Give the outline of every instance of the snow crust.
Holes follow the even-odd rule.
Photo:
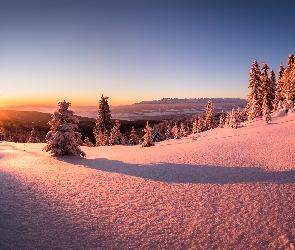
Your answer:
[[[264,124],[262,119],[242,123],[239,129],[219,128],[181,139],[156,143],[154,147],[142,148],[138,146],[82,147],[88,158],[74,156],[54,157],[41,150],[46,144],[36,143],[21,144],[0,142],[0,249],[295,249],[295,243],[295,163],[295,115],[273,117],[269,124]]]

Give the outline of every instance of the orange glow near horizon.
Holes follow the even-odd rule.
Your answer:
[[[41,106],[48,105],[53,106],[58,104],[58,102],[65,100],[75,106],[96,106],[100,103],[99,102],[101,96],[97,96],[99,97],[91,98],[72,97],[66,98],[68,97],[62,98],[57,97],[51,98],[47,97],[17,98],[2,98],[2,100],[0,100],[0,109],[1,107],[10,106]],[[124,105],[130,105],[136,102],[139,102],[143,100],[139,100],[127,98],[114,98],[108,95],[104,95],[109,97],[109,105],[113,106]]]

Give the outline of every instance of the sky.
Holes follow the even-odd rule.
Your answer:
[[[286,64],[288,54],[295,53],[294,13],[295,1],[287,1],[215,0],[202,1],[194,0],[165,1],[141,0],[119,0],[95,1],[81,0],[37,1],[0,0],[0,106],[11,105],[54,105],[63,100],[69,101],[74,105],[98,105],[101,95],[109,96],[109,105],[123,105],[148,100],[155,100],[163,98],[178,98],[229,97],[246,98],[248,91],[249,72],[252,62],[256,59],[260,65],[264,62],[277,73],[280,63]]]

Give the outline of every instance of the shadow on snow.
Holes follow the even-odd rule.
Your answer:
[[[263,182],[288,183],[295,183],[295,170],[283,171],[266,171],[258,167],[235,167],[191,165],[185,164],[163,163],[158,163],[149,165],[131,164],[115,160],[111,160],[103,158],[92,159],[88,159],[77,157],[55,157],[60,160],[77,165],[82,165],[94,169],[112,173],[117,173],[163,182],[183,183],[206,184],[227,184],[240,183]]]

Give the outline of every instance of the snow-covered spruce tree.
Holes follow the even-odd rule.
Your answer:
[[[30,143],[38,143],[40,142],[40,138],[39,138],[36,130],[34,129],[36,128],[32,128],[31,133],[30,131],[30,135],[27,142]]]
[[[89,147],[93,147],[94,146],[92,142],[90,142],[89,137],[85,137],[83,145]]]
[[[206,112],[205,117],[206,115],[206,127],[209,131],[209,129],[213,129],[216,128],[215,114],[212,102],[210,101],[212,100],[209,100],[207,105]]]
[[[132,126],[132,129],[130,133],[129,140],[129,144],[134,145],[138,144],[138,139],[139,141],[137,133],[134,126]]]
[[[262,69],[261,76],[261,86],[263,95],[263,99],[266,94],[267,103],[269,110],[271,110],[273,109],[273,105],[272,104],[274,99],[275,93],[275,87],[276,81],[274,71],[273,73],[273,69],[270,74],[270,79],[268,75],[268,70],[269,68],[266,62],[263,62],[262,64],[261,71]]]
[[[280,68],[278,72],[277,82],[275,91],[275,95],[273,103],[273,111],[280,111],[282,109],[283,103],[284,98],[283,97],[281,91],[282,93],[282,88],[283,84],[282,77],[284,72],[284,68],[282,62],[280,64]]]
[[[281,79],[282,83],[282,88],[281,95],[284,99],[283,100],[283,105],[285,106],[286,110],[286,111],[291,107],[292,107],[295,100],[294,78],[295,73],[294,70],[295,65],[294,64],[294,59],[295,59],[293,54],[288,55],[288,59],[287,64],[282,77]]]
[[[152,132],[153,129],[149,126],[148,121],[147,122],[145,129],[143,129],[144,134],[145,133],[141,140],[142,141],[141,146],[141,147],[145,147],[154,146],[154,144]]]
[[[262,100],[263,96],[261,84],[261,74],[259,66],[256,59],[253,61],[250,71],[250,77],[248,89],[249,87],[250,91],[250,92],[247,97],[247,104],[246,108],[248,117],[248,120],[252,120],[256,117],[261,115],[262,113]]]
[[[190,127],[191,124],[189,120],[185,126],[186,132],[186,136],[189,136],[191,133],[191,125]]]
[[[159,142],[162,141],[163,136],[162,135],[160,131],[158,126],[156,125],[154,125],[152,132],[153,137],[153,141],[155,142]]]
[[[120,127],[121,125],[118,119],[117,121],[116,119],[114,127],[111,129],[110,136],[110,145],[117,145],[121,144],[122,136],[121,132],[120,131]]]
[[[219,118],[219,127],[222,128],[225,126],[226,118],[226,114],[222,109],[222,111]]]
[[[270,111],[269,107],[268,106],[267,93],[265,93],[263,99],[262,109],[263,117],[264,122],[267,123],[271,120]]]
[[[240,125],[240,123],[245,121],[246,120],[244,112],[244,110],[241,111],[240,107],[239,106],[236,112],[236,118],[239,123]]]
[[[184,123],[181,123],[180,125],[179,134],[180,132],[180,137],[187,137],[187,130],[185,128]]]
[[[96,120],[96,124],[93,131],[96,139],[96,146],[104,146],[109,145],[110,135],[111,130],[112,126],[111,113],[108,102],[108,97],[104,97],[102,94],[100,102],[99,100],[98,118]]]
[[[110,132],[106,130],[104,132],[100,131],[99,130],[95,137],[96,141],[96,146],[109,146],[110,144]]]
[[[193,121],[192,128],[192,132],[193,134],[198,133],[198,120],[196,116]]]
[[[276,78],[275,74],[273,70],[270,71],[269,86],[269,92],[267,98],[267,103],[270,110],[270,111],[274,110],[274,106],[273,106],[275,98],[276,88],[277,85]]]
[[[171,130],[171,131],[173,134],[173,138],[176,139],[180,139],[179,127],[178,126],[176,122],[175,123],[175,124]]]
[[[172,129],[170,123],[168,123],[166,127],[165,138],[167,141],[168,141],[173,138],[174,138],[174,136],[172,132]]]
[[[43,148],[46,152],[50,151],[53,154],[57,154],[62,156],[65,155],[69,155],[80,156],[85,157],[86,155],[81,149],[79,145],[81,141],[81,135],[78,131],[78,126],[79,120],[74,116],[74,112],[68,109],[71,103],[64,101],[58,103],[59,109],[51,116],[52,120],[47,123],[51,126],[51,129],[47,134],[46,139],[47,145]]]
[[[199,115],[198,120],[198,125],[197,127],[198,133],[205,131],[206,131],[207,127],[206,129],[206,120],[205,115]]]
[[[237,118],[238,118],[237,115],[237,114],[234,108],[233,108],[230,114],[229,119],[229,125],[232,129],[233,128],[237,129],[239,124],[239,122]]]

